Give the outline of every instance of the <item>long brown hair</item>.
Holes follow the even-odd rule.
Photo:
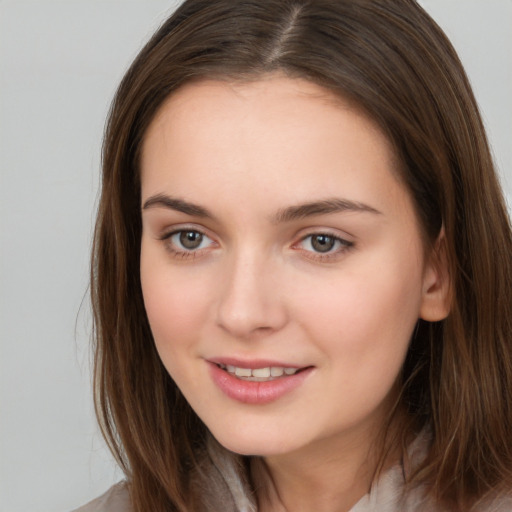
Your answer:
[[[308,79],[359,105],[379,125],[395,147],[403,182],[409,187],[427,240],[433,242],[444,228],[453,300],[449,317],[439,323],[418,322],[402,372],[400,404],[409,419],[390,442],[407,442],[413,429],[430,428],[432,440],[427,456],[415,473],[412,481],[424,484],[432,498],[454,510],[467,509],[490,494],[512,487],[512,241],[510,225],[476,102],[459,59],[443,32],[414,0],[186,0],[158,30],[128,69],[113,101],[104,139],[102,193],[98,211],[92,262],[92,299],[94,314],[96,412],[108,443],[127,475],[134,511],[202,510],[202,494],[208,494],[211,510],[255,509],[247,460],[211,444],[207,429],[191,409],[159,360],[145,313],[139,277],[139,257],[141,233],[139,158],[145,132],[164,100],[184,83],[205,78],[224,80],[252,80],[275,71]],[[199,493],[196,483],[202,479],[210,484]]]

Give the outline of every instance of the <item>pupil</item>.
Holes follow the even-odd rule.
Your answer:
[[[315,250],[315,251],[324,253],[330,251],[334,246],[335,241],[333,237],[326,235],[317,235],[313,237],[311,244]]]
[[[185,248],[190,249],[195,249],[199,247],[202,241],[203,236],[199,233],[194,231],[185,231],[180,234],[180,242]]]

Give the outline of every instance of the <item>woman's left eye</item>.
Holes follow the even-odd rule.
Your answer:
[[[318,256],[326,255],[335,255],[353,246],[352,242],[343,239],[327,233],[315,233],[317,234],[312,234],[305,237],[297,244],[303,250],[314,253]]]

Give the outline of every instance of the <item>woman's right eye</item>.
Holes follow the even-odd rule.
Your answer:
[[[214,241],[210,237],[199,231],[190,229],[177,230],[163,236],[161,240],[165,241],[168,249],[172,253],[184,257],[191,256],[213,245]]]

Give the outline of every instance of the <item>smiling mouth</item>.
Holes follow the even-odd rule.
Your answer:
[[[241,380],[256,382],[266,382],[294,375],[306,369],[307,368],[285,367],[280,367],[274,366],[254,369],[237,367],[232,365],[217,364],[218,367],[233,376]]]

